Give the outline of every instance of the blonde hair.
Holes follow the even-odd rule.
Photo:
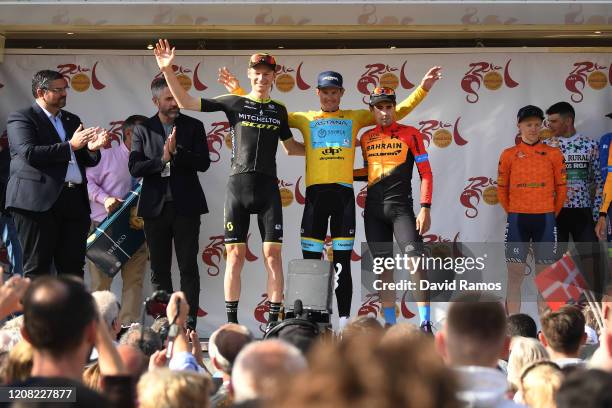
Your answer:
[[[198,373],[186,371],[175,371],[165,368],[159,368],[148,372],[142,376],[137,386],[137,391],[139,406],[141,408],[210,408],[210,403],[209,396],[211,388],[211,381],[209,377]]]
[[[563,380],[563,374],[560,368],[551,362],[544,361],[540,361],[526,367],[521,377],[521,390],[524,403],[531,408],[556,408],[555,396],[560,387]]]
[[[21,382],[30,377],[33,363],[33,348],[28,342],[21,340],[12,348],[8,355],[4,368],[4,379],[6,383]]]
[[[101,377],[100,368],[97,360],[95,363],[85,368],[82,377],[83,383],[89,388],[96,391],[101,391]]]
[[[513,385],[515,389],[518,389],[520,381],[520,375],[525,367],[534,362],[548,359],[549,357],[548,353],[543,345],[535,339],[526,337],[516,336],[511,340],[511,351],[508,358],[507,375],[508,381]]]

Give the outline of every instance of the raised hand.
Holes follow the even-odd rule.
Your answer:
[[[219,68],[218,77],[218,82],[224,86],[229,93],[233,92],[240,87],[239,81],[236,76],[231,73],[227,67]]]
[[[167,39],[159,39],[154,50],[154,54],[159,68],[162,70],[169,68],[172,69],[173,62],[175,57],[175,48],[173,47],[171,48],[169,43]]]
[[[424,90],[429,91],[438,80],[442,78],[441,71],[442,68],[439,66],[434,66],[426,73],[421,82],[421,86]]]

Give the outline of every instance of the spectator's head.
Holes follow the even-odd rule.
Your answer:
[[[135,126],[142,124],[143,122],[147,120],[147,117],[140,115],[131,115],[123,122],[122,127],[123,142],[130,151],[131,147],[132,134]]]
[[[137,387],[138,402],[140,408],[208,408],[210,404],[209,396],[211,388],[211,381],[208,376],[188,371],[173,371],[166,368],[160,368],[148,372],[141,377]]]
[[[238,403],[250,400],[269,400],[278,390],[283,388],[286,380],[307,368],[306,360],[297,348],[279,340],[272,339],[250,344],[243,348],[236,358],[231,376],[231,381],[235,402]]]
[[[380,322],[376,318],[369,316],[365,315],[363,316],[359,316],[352,318],[342,331],[342,339],[347,339],[351,338],[355,336],[367,335],[371,335],[381,337],[384,333],[384,329]]]
[[[517,313],[509,316],[507,320],[507,327],[508,325],[507,333],[510,338],[517,336],[537,339],[537,327],[536,323],[534,319],[528,315],[523,313]]]
[[[563,373],[559,367],[553,362],[545,360],[540,360],[524,367],[520,377],[520,388],[524,403],[531,408],[555,408],[555,396],[563,380]]]
[[[557,393],[556,400],[557,408],[573,408],[577,407],[584,408],[608,408],[612,406],[612,374],[599,370],[583,370],[577,369],[567,375]]]
[[[50,70],[40,70],[32,77],[32,93],[35,99],[45,107],[49,112],[54,113],[65,106],[67,93],[66,92],[69,87],[67,82],[63,75],[56,71]]]
[[[22,340],[14,346],[8,354],[8,357],[4,367],[4,381],[7,383],[12,383],[25,381],[26,379],[30,377],[33,363],[33,350],[30,344]]]
[[[555,136],[564,136],[562,135],[571,136],[575,131],[574,127],[575,117],[575,109],[567,102],[558,102],[549,107],[546,112],[547,116],[548,126]]]
[[[253,340],[251,332],[245,326],[229,323],[222,326],[214,332],[212,334],[209,340],[208,350],[210,359],[214,367],[225,374],[230,375],[236,358],[241,350],[249,343]]]
[[[398,323],[388,328],[384,335],[382,339],[383,344],[387,344],[389,342],[394,342],[396,341],[401,342],[412,341],[415,337],[419,338],[424,335],[420,328],[413,324],[409,323]]]
[[[602,313],[605,325],[608,329],[608,331],[612,331],[612,284],[606,287],[604,295],[602,299]]]
[[[520,383],[520,376],[524,368],[532,363],[543,360],[548,360],[549,356],[548,353],[542,344],[537,340],[533,338],[523,337],[513,337],[511,341],[511,350],[508,361],[507,372],[508,381],[518,390]]]
[[[133,324],[121,337],[119,341],[120,345],[129,345],[137,348],[141,350],[147,358],[157,351],[162,349],[162,342],[159,334],[149,327],[145,327],[142,346],[140,342],[141,338],[141,324]]]
[[[151,84],[152,99],[154,104],[158,108],[159,114],[168,119],[173,120],[177,117],[180,111],[178,105],[173,96],[164,77],[163,76],[153,80]]]
[[[129,345],[117,345],[117,351],[121,359],[128,374],[137,381],[140,377],[148,369],[148,359],[141,350],[136,347]]]
[[[75,278],[67,276],[52,277],[44,276],[33,281],[26,293],[23,300],[24,325],[22,329],[23,338],[31,344],[34,350],[34,358],[36,363],[37,355],[48,356],[52,359],[61,359],[66,358],[83,364],[86,360],[90,353],[96,338],[96,328],[98,316],[94,299],[87,291],[82,282]]]
[[[585,326],[585,319],[579,308],[571,305],[567,305],[554,312],[551,311],[544,314],[541,318],[541,323],[542,331],[539,335],[539,339],[546,348],[553,359],[561,357],[577,357],[579,352],[580,346],[586,341]]]
[[[116,296],[116,295],[109,291],[97,291],[92,293],[92,295],[95,301],[100,314],[107,325],[112,338],[115,340],[121,328],[121,324],[119,319],[120,309],[120,305]]]
[[[384,344],[380,342],[378,336],[361,335],[347,339],[337,343],[327,342],[320,342],[310,355],[310,368],[300,375],[285,387],[293,391],[285,393],[278,393],[277,397],[280,401],[277,406],[281,408],[322,408],[381,407],[385,408],[398,407],[411,408],[458,407],[458,402],[455,397],[456,383],[451,370],[446,367],[436,352],[430,339],[424,336],[413,337],[404,341],[395,341]]]
[[[436,334],[436,344],[439,351],[447,363],[454,366],[465,366],[470,365],[496,368],[499,357],[508,346],[509,341],[506,335],[506,317],[504,308],[499,302],[477,293],[463,295],[449,306],[447,317],[443,329]]]

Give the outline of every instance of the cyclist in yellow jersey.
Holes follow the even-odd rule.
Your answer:
[[[376,124],[374,116],[369,109],[347,110],[340,110],[340,101],[345,92],[342,75],[333,71],[326,71],[319,74],[316,93],[319,97],[321,109],[317,111],[289,112],[289,126],[300,130],[303,136],[306,150],[306,199],[301,228],[301,243],[304,259],[320,259],[329,225],[332,238],[333,258],[337,275],[336,297],[341,330],[350,316],[352,293],[352,281],[350,267],[355,231],[355,203],[353,187],[353,167],[357,135],[362,128]],[[423,78],[419,87],[407,98],[396,106],[396,116],[399,121],[409,113],[426,97],[429,90],[441,76],[441,68],[436,66],[431,68]],[[241,94],[245,93],[235,76],[224,67],[219,72],[219,81],[232,93]],[[428,316],[421,316],[422,320]]]

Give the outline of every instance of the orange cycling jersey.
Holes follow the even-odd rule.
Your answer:
[[[518,145],[504,150],[501,154],[498,169],[498,197],[502,206],[507,213],[519,213],[538,214],[554,212],[558,214],[563,207],[567,192],[566,181],[566,168],[563,155],[559,149],[538,142],[532,146],[522,141]]]
[[[421,206],[430,207],[432,198],[433,178],[430,165],[421,134],[416,128],[395,123],[388,127],[382,128],[378,126],[366,132],[361,139],[361,148],[366,168],[355,170],[355,178],[364,180],[367,171],[368,189],[368,200],[377,202],[405,204],[407,200],[412,197],[411,185],[413,165],[415,162],[421,178]]]

